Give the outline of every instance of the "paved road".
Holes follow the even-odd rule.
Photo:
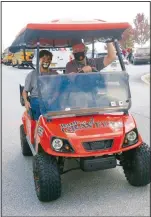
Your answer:
[[[21,116],[24,108],[20,106],[19,99],[19,90],[18,86],[20,82],[23,83],[28,70],[21,70],[10,67],[4,66],[2,68],[2,110],[3,114],[2,151],[2,163],[3,167],[2,174],[2,182],[3,186],[2,193],[3,198],[2,205],[3,216],[149,216],[150,212],[150,197],[149,186],[138,188],[130,186],[124,176],[122,169],[118,167],[118,168],[110,170],[89,173],[85,173],[81,171],[74,171],[63,175],[62,180],[63,186],[62,193],[62,197],[56,201],[48,203],[42,203],[38,201],[35,193],[32,172],[32,157],[22,157],[20,149],[19,130],[19,126],[21,122]],[[128,71],[130,75],[130,85],[132,93],[133,104],[131,110],[136,119],[139,128],[145,142],[149,142],[149,86],[141,81],[140,76],[149,72],[149,65],[142,65],[140,66],[128,66]]]

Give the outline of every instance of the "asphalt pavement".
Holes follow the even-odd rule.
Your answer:
[[[62,175],[62,195],[58,200],[47,203],[43,203],[38,200],[35,191],[32,170],[32,157],[23,157],[21,153],[19,133],[19,127],[21,123],[21,118],[24,108],[20,106],[19,95],[19,83],[24,83],[24,78],[30,70],[13,68],[10,66],[2,66],[2,215],[5,216],[150,216],[150,186],[142,187],[132,187],[126,180],[123,171],[121,167],[109,170],[85,173],[79,170]],[[130,77],[130,85],[132,96],[132,106],[131,111],[136,120],[141,134],[145,142],[149,143],[150,129],[150,119],[149,110],[150,106],[149,95],[149,85],[145,84],[141,79],[142,74],[143,75],[150,72],[150,65],[130,65],[126,67]]]

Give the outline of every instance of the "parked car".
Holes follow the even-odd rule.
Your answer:
[[[131,57],[130,62],[135,65],[135,64],[140,63],[149,63],[150,61],[150,48],[148,47],[144,48],[146,47],[142,48],[136,48],[133,52]]]
[[[119,59],[117,55],[116,59],[117,60],[115,60],[109,65],[102,70],[109,71],[120,71],[121,70],[120,65]],[[102,53],[98,53],[97,55],[98,59],[99,57],[103,57],[107,55],[107,52],[100,52]],[[121,54],[124,62],[127,66],[129,64],[128,60],[125,58],[123,54]]]

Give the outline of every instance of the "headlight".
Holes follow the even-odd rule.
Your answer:
[[[133,129],[133,130],[127,133],[124,140],[124,143],[122,147],[125,147],[136,144],[138,141],[138,133],[137,129]]]
[[[64,152],[65,153],[74,152],[74,151],[71,145],[67,140],[60,138],[53,137],[51,141],[51,145],[53,149],[57,152]]]
[[[59,151],[62,147],[63,145],[63,141],[60,139],[54,139],[52,142],[52,147],[53,147],[55,151]]]
[[[127,136],[127,140],[131,142],[133,142],[135,139],[136,141],[137,135],[135,131],[132,131],[128,133]]]

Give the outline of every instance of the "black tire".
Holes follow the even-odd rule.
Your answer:
[[[136,186],[144,186],[150,183],[151,182],[150,171],[150,150],[148,145],[144,143],[142,145],[133,150],[128,151],[123,153],[124,159],[121,163],[123,167],[123,168],[126,178],[131,185]]]
[[[25,156],[32,156],[33,155],[30,148],[28,143],[26,137],[24,130],[24,126],[22,124],[20,127],[20,134],[21,146],[22,154]]]
[[[19,64],[18,60],[17,63],[17,65],[16,65],[18,69],[21,69],[22,65],[23,64]]]
[[[12,63],[12,67],[18,66],[17,65],[17,63],[15,64]]]
[[[35,188],[37,196],[40,201],[47,202],[52,201],[58,199],[61,195],[61,179],[57,162],[55,157],[48,155],[44,153],[38,153],[33,159],[33,169]]]

